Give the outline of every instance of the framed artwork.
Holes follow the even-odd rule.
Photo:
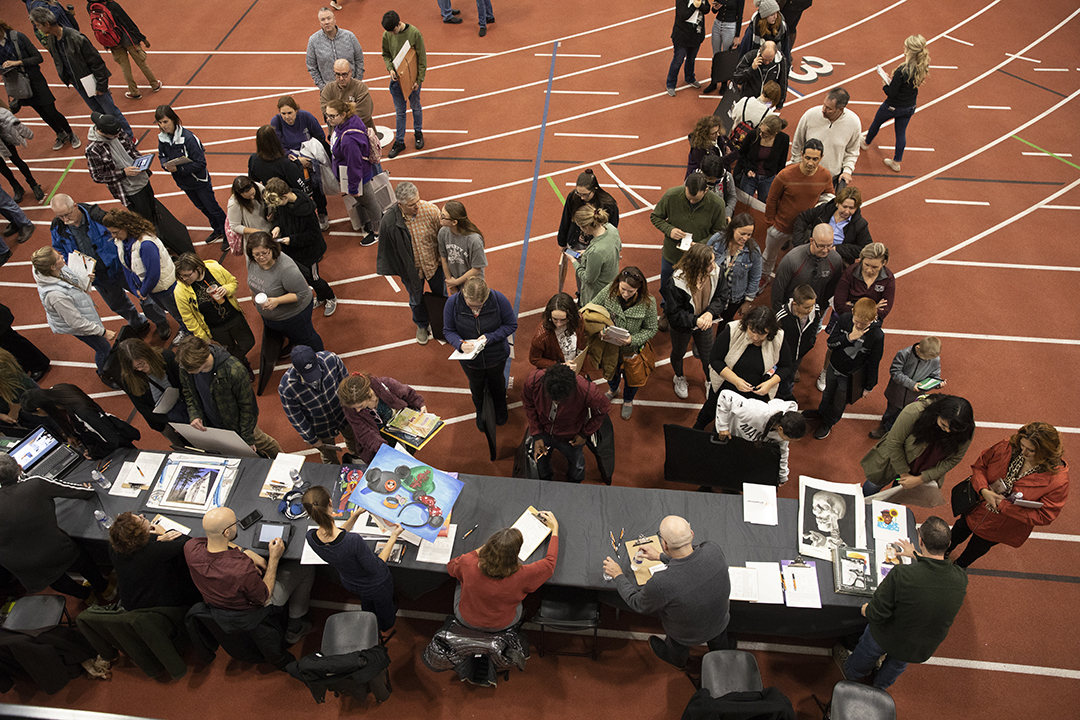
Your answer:
[[[861,487],[857,484],[835,483],[800,475],[799,541],[798,545],[801,555],[832,561],[832,549],[842,546],[858,548],[866,547],[865,508]]]

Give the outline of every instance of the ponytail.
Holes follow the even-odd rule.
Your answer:
[[[313,486],[304,492],[302,499],[303,506],[309,517],[317,523],[319,527],[324,533],[331,534],[335,526],[334,520],[328,511],[331,497],[324,486]]]

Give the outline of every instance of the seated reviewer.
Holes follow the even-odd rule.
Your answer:
[[[559,526],[554,514],[542,510],[537,517],[552,529],[546,556],[535,562],[523,565],[518,558],[523,540],[521,532],[515,528],[503,528],[492,535],[485,544],[478,549],[450,560],[447,564],[447,572],[459,581],[454,600],[454,613],[458,621],[474,629],[489,632],[497,632],[512,627],[520,622],[522,614],[522,602],[527,595],[536,590],[553,575],[557,560]]]
[[[553,476],[550,455],[552,449],[559,451],[568,461],[567,480],[579,483],[584,480],[584,446],[588,438],[599,430],[610,408],[610,401],[593,382],[576,374],[572,368],[562,364],[555,364],[543,370],[534,370],[525,382],[522,392],[522,399],[528,422],[528,430],[534,440],[534,453],[541,480],[551,480]]]
[[[272,608],[289,605],[285,642],[290,646],[311,630],[312,622],[307,615],[314,576],[313,568],[300,565],[298,561],[281,561],[286,546],[279,537],[269,541],[268,560],[249,549],[242,549],[233,542],[238,534],[236,513],[226,507],[212,509],[203,516],[203,528],[207,537],[195,538],[184,545],[184,553],[191,576],[214,620],[226,632],[253,630],[273,613]],[[279,669],[293,657],[282,649]]]
[[[193,582],[184,557],[184,546],[191,538],[174,530],[166,531],[164,527],[152,524],[140,513],[123,512],[117,516],[109,532],[109,556],[117,575],[117,582],[122,607],[127,611],[160,607],[189,607],[200,601],[201,597]]]
[[[658,616],[666,634],[666,640],[654,635],[649,640],[650,647],[659,658],[680,669],[685,667],[692,646],[707,643],[710,650],[729,649],[728,635],[730,583],[728,565],[722,549],[714,543],[707,541],[693,546],[694,534],[688,522],[680,516],[670,515],[662,520],[658,534],[663,553],[657,553],[651,545],[637,551],[644,558],[665,563],[668,570],[654,574],[642,588],[628,579],[619,563],[607,556],[603,564],[604,574],[613,578],[620,595],[635,613]]]
[[[351,531],[358,518],[366,511],[362,508],[355,509],[344,525],[339,527],[335,521],[329,492],[323,486],[313,486],[304,492],[303,505],[308,515],[319,526],[308,531],[306,541],[315,553],[338,573],[342,586],[351,593],[360,597],[362,610],[375,614],[380,632],[386,633],[395,625],[397,608],[394,598],[394,583],[386,563],[402,530],[399,525],[391,525],[391,534],[382,552],[376,556],[362,536]]]
[[[807,423],[794,402],[777,399],[766,401],[746,398],[730,390],[723,390],[718,397],[715,426],[718,435],[722,440],[733,436],[755,442],[765,442],[778,444],[781,450],[778,485],[784,485],[788,479],[789,442],[804,437]]]

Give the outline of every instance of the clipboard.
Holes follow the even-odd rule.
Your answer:
[[[624,546],[634,572],[634,577],[639,585],[644,586],[653,575],[651,568],[665,564],[657,560],[642,559],[640,563],[633,560],[639,549],[649,546],[654,547],[659,553],[663,552],[658,535],[652,535],[624,542]]]

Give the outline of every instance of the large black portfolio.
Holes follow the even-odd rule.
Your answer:
[[[743,483],[777,485],[779,481],[780,447],[772,443],[756,443],[734,437],[722,442],[714,433],[666,423],[664,427],[665,451],[664,477],[666,481],[713,487],[741,493]]]

